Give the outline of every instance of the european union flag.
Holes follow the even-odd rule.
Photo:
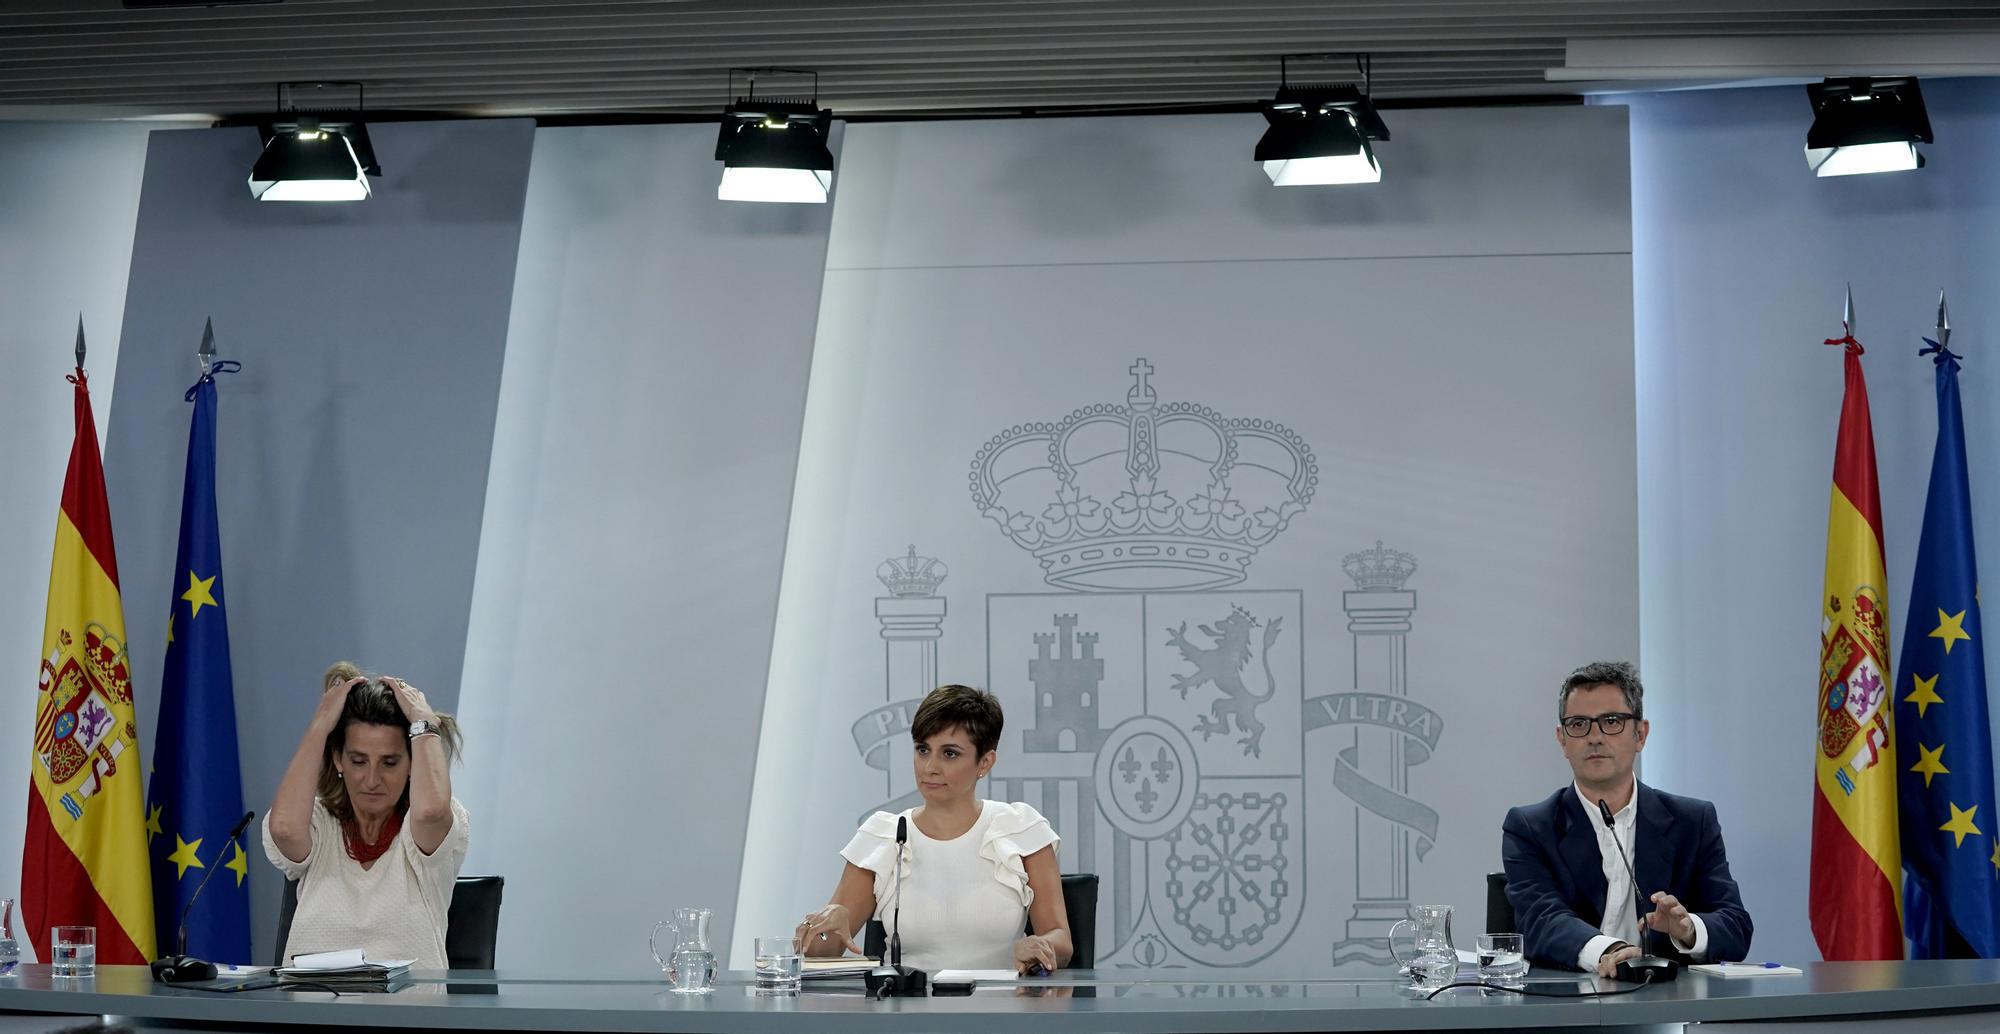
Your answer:
[[[1983,644],[1956,356],[1938,342],[1930,342],[1936,365],[1938,432],[1898,677],[1895,714],[1902,853],[1905,872],[1905,925],[1914,958],[2000,957],[2000,814],[1996,814],[1994,777],[1983,659]]]
[[[244,812],[215,491],[216,385],[208,372],[186,394],[194,406],[188,447],[178,548],[146,824],[151,862],[159,952],[176,953],[181,914],[202,878],[220,866],[187,921],[187,952],[213,962],[245,964],[251,962],[247,853],[241,841],[225,840]],[[215,363],[214,372],[231,372],[238,363]]]

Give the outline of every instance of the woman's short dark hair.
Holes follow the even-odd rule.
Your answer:
[[[922,743],[938,734],[954,727],[961,729],[971,739],[978,758],[996,750],[1004,725],[1004,716],[1000,703],[992,693],[964,685],[950,684],[938,688],[926,696],[917,709],[911,728],[913,742]]]

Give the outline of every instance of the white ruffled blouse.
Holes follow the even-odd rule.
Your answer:
[[[940,969],[1012,969],[1014,944],[1023,934],[1033,896],[1023,859],[1046,847],[1059,846],[1059,840],[1048,821],[1030,805],[985,800],[978,820],[965,834],[948,841],[932,840],[911,821],[903,854],[900,925],[904,964],[930,972]],[[889,929],[896,920],[896,829],[898,817],[908,818],[914,809],[900,815],[877,811],[867,819],[841,853],[846,860],[873,873],[876,915]]]

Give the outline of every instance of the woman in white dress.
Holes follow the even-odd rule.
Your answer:
[[[414,969],[448,969],[444,938],[452,892],[469,843],[468,812],[451,794],[450,764],[460,749],[455,719],[434,711],[421,691],[394,677],[371,678],[350,662],[338,662],[326,671],[319,705],[287,769],[263,826],[267,858],[297,886],[297,906],[284,950],[287,957],[321,951],[362,948],[370,960],[414,960]]]
[[[949,969],[1055,970],[1067,964],[1073,953],[1057,861],[1058,838],[1045,818],[1030,806],[979,799],[975,790],[994,765],[1003,724],[1002,708],[990,693],[960,685],[946,685],[930,693],[919,706],[912,724],[914,774],[924,804],[898,815],[878,811],[867,819],[841,853],[847,863],[830,902],[800,923],[795,934],[808,955],[825,957],[860,951],[853,938],[871,916],[888,923],[896,906],[896,831],[899,817],[908,821],[901,887],[900,934],[903,964],[928,972]],[[1031,919],[1035,934],[1023,934]]]

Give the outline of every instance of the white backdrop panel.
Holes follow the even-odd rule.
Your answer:
[[[826,238],[828,207],[737,204],[716,201],[711,125],[540,129],[535,141],[459,701],[468,744],[462,796],[476,810],[467,871],[501,872],[508,880],[497,952],[503,966],[571,966],[644,959],[646,929],[675,905],[700,903],[718,908],[718,936],[728,937]]]
[[[1552,735],[1554,684],[1578,661],[1636,654],[1637,610],[1625,122],[1616,108],[1399,113],[1380,190],[1276,191],[1247,158],[1259,120],[1233,117],[852,127],[814,358],[739,904],[737,961],[752,930],[785,930],[829,893],[855,820],[910,790],[907,706],[938,681],[988,684],[1010,714],[990,795],[1037,804],[1064,834],[1064,870],[1100,873],[1099,965],[1245,965],[1270,956],[1333,962],[1384,958],[1383,934],[1408,900],[1454,902],[1475,931],[1505,807],[1544,796],[1567,776]],[[892,595],[877,567],[911,547],[951,569],[932,594]],[[1094,538],[1033,556],[1035,541],[1136,522],[1144,509],[1153,533]],[[1079,420],[1091,428],[1054,445],[1036,440]],[[1408,558],[1347,559],[1381,542]],[[1502,139],[1514,161],[1477,161]],[[968,488],[996,492],[984,516]],[[1050,457],[1076,472],[1065,488]]]

